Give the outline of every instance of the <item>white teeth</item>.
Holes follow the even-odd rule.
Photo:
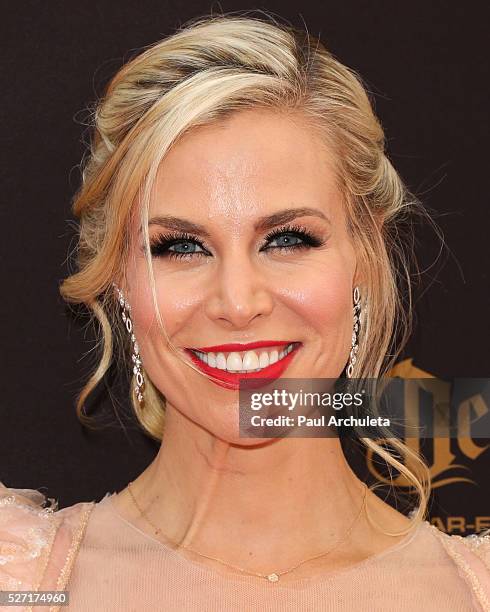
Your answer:
[[[263,352],[260,354],[259,361],[259,368],[263,369],[264,368],[269,366],[269,357],[267,353],[268,352]]]
[[[226,359],[223,353],[218,353],[216,357],[216,368],[225,370],[226,368]]]
[[[242,359],[238,353],[236,352],[231,352],[228,356],[226,360],[226,368],[228,371],[237,370],[241,371],[242,369]]]
[[[243,370],[255,370],[259,368],[259,358],[254,351],[247,351],[244,356],[243,361],[243,367],[242,365]]]
[[[264,350],[258,353],[252,350],[241,353],[235,351],[225,354],[221,352],[216,354],[211,352],[207,353],[199,351],[193,351],[202,361],[211,367],[232,372],[257,372],[273,364],[287,356],[293,350],[295,342],[290,344],[279,352],[276,348],[270,351]]]

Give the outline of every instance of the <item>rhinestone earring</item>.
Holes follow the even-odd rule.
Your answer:
[[[131,357],[133,365],[133,373],[135,377],[135,383],[134,388],[136,396],[140,405],[144,403],[144,390],[145,382],[141,367],[142,363],[139,351],[139,346],[133,331],[133,324],[130,316],[131,308],[130,304],[125,298],[122,291],[114,284],[118,296],[118,300],[122,310],[121,317],[129,334],[133,344],[133,348]]]
[[[348,378],[352,378],[353,374],[354,366],[357,360],[357,355],[359,348],[358,341],[359,333],[359,329],[361,322],[361,298],[359,286],[355,286],[353,293],[353,300],[354,304],[353,309],[353,323],[352,344],[349,361],[347,368],[346,374]]]

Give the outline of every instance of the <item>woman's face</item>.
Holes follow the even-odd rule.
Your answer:
[[[228,370],[258,370],[287,378],[337,378],[348,361],[352,334],[352,290],[357,282],[355,253],[348,234],[341,195],[336,185],[333,161],[323,142],[305,122],[270,112],[253,110],[243,111],[216,125],[196,128],[176,143],[160,165],[149,212],[149,230],[158,307],[169,338],[184,359],[221,378],[215,383],[184,364],[168,349],[155,317],[138,214],[132,229],[132,252],[128,272],[127,297],[132,307],[133,322],[145,371],[167,400],[167,410],[175,410],[223,440],[241,444],[238,432],[238,375]],[[240,352],[237,347],[218,347],[235,343],[246,344],[264,341],[271,345]],[[280,351],[292,342],[294,350],[285,357]],[[188,349],[205,349],[199,358]]]

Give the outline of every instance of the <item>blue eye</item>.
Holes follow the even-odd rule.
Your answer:
[[[311,234],[306,228],[298,226],[289,226],[274,230],[265,237],[268,242],[278,242],[277,246],[269,246],[263,250],[278,249],[289,252],[300,249],[307,249],[313,247],[318,247],[323,245],[324,241]]]
[[[200,245],[190,240],[182,241],[177,241],[173,244],[168,247],[168,252],[177,255],[182,255],[195,254],[203,251]],[[201,250],[199,252],[196,248]]]
[[[301,245],[306,246],[306,243],[304,242],[304,238],[291,232],[282,233],[272,240],[272,242],[280,243],[274,246],[270,243],[268,248],[286,248],[296,247]]]
[[[191,258],[195,255],[201,256],[205,255],[205,251],[201,242],[195,237],[188,235],[164,235],[160,234],[155,239],[150,242],[150,251],[153,257],[163,257],[171,259]]]

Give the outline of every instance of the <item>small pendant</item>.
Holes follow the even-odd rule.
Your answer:
[[[279,580],[279,576],[275,573],[273,573],[269,575],[268,574],[267,579],[271,582],[277,582]]]

